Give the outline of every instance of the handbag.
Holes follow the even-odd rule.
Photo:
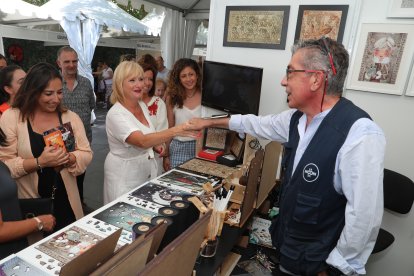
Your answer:
[[[52,187],[52,194],[50,198],[39,198],[19,199],[19,201],[20,207],[23,218],[27,219],[30,218],[36,217],[40,215],[51,214],[53,214],[54,203],[53,202],[55,197],[55,193],[56,187],[54,184]]]
[[[41,215],[49,214],[53,214],[53,199],[51,198],[31,198],[29,199],[19,199],[19,202],[22,215],[24,219],[32,218]]]

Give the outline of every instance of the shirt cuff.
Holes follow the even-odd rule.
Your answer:
[[[241,126],[242,126],[242,115],[231,115],[229,122],[229,129],[235,131],[239,133],[244,133],[244,131]]]
[[[332,266],[333,266],[341,271],[346,275],[350,275],[351,276],[355,275],[366,274],[366,272],[364,266],[360,267],[352,267],[343,257],[336,248],[334,248],[329,255],[326,261],[326,263]]]

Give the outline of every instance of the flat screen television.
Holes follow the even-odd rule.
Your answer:
[[[260,102],[261,88],[263,69],[254,67],[245,66],[209,61],[205,60],[203,64],[202,97],[202,105],[233,114],[253,114],[258,115]]]

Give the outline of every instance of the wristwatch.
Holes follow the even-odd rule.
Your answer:
[[[33,217],[37,222],[37,227],[39,231],[43,231],[42,230],[44,226],[42,221],[37,217]]]

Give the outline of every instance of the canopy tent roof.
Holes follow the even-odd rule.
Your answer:
[[[208,17],[210,6],[210,0],[145,0],[145,2],[151,3],[182,12],[187,18],[189,16],[201,19],[208,19]],[[134,3],[134,0],[131,1]],[[119,0],[122,1],[124,0]]]
[[[21,0],[15,0],[11,1],[0,1],[0,21],[10,22],[26,20],[34,18],[39,18],[39,7],[28,3]]]
[[[148,26],[147,26],[134,17],[125,12],[114,3],[104,0],[68,0],[64,1],[60,0],[51,0],[40,7],[40,17],[45,18],[51,18],[57,21],[61,21],[63,19],[70,21],[75,21],[78,17],[81,21],[87,18],[94,20],[97,24],[126,31],[148,34],[149,30]]]

